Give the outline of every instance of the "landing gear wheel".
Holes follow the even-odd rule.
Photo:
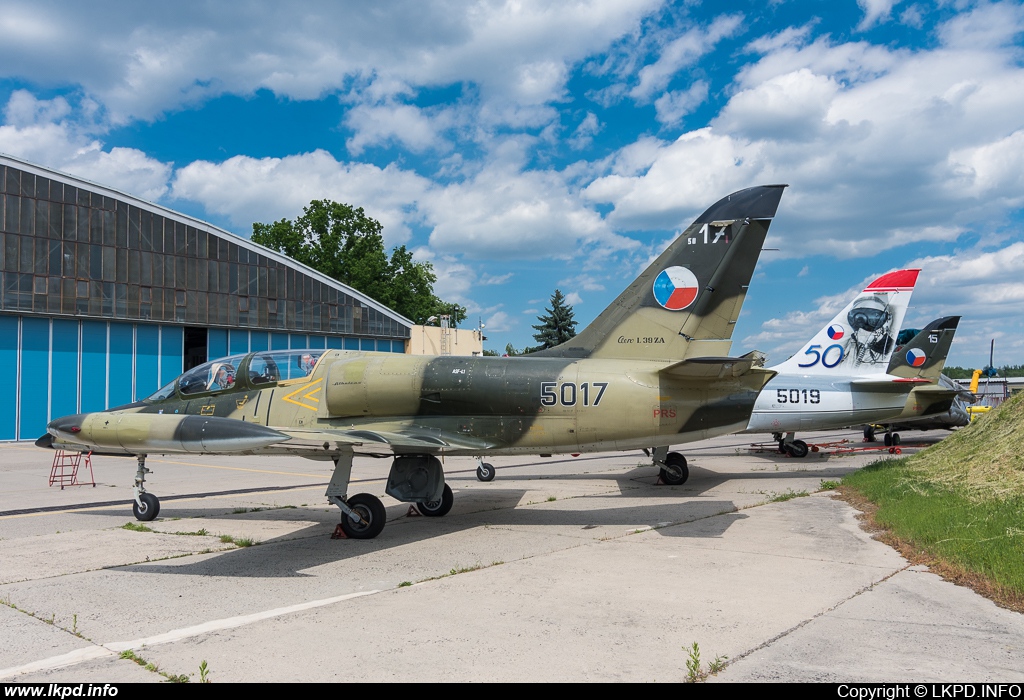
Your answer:
[[[893,446],[897,446],[901,444],[901,438],[899,434],[900,433],[893,433],[892,436],[892,444]]]
[[[874,426],[868,425],[864,427],[863,433],[865,442],[876,442]]]
[[[148,492],[141,493],[139,499],[142,503],[141,507],[138,502],[133,502],[133,513],[136,519],[140,521],[146,522],[154,520],[159,513],[160,505],[158,497]]]
[[[803,440],[795,440],[790,443],[787,443],[785,448],[787,453],[792,457],[797,458],[802,458],[806,457],[809,451],[808,445]]]
[[[661,467],[660,474],[661,479],[665,484],[672,485],[682,485],[687,481],[689,474],[687,463],[685,457],[679,453],[671,452],[665,457],[665,466]]]
[[[893,444],[893,435],[889,433],[886,433],[883,439],[884,445],[887,447],[891,447]]]
[[[454,501],[454,496],[450,486],[446,483],[444,486],[442,495],[440,499],[435,501],[417,503],[417,507],[422,515],[430,517],[440,517],[446,515],[452,508]]]
[[[479,481],[484,482],[489,482],[494,479],[496,471],[494,467],[489,463],[481,463],[476,470],[476,475]]]
[[[347,499],[347,506],[360,515],[362,520],[355,520],[346,514],[342,514],[341,526],[346,536],[352,539],[371,539],[380,534],[386,524],[386,510],[381,500],[371,494],[361,493]]]

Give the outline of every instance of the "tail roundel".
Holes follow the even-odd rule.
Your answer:
[[[772,369],[795,374],[867,375],[885,373],[895,348],[897,332],[901,327],[920,269],[907,269],[888,273],[873,281],[852,301],[792,357]]]

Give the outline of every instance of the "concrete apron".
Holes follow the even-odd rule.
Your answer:
[[[389,501],[389,527],[373,542],[328,540],[338,514],[325,507],[295,508],[240,514],[229,511],[241,501],[181,503],[184,520],[157,520],[152,534],[107,529],[0,540],[0,598],[19,609],[0,605],[0,644],[6,651],[0,681],[160,681],[164,678],[116,656],[126,647],[168,673],[198,675],[199,662],[206,660],[213,681],[440,680],[592,680],[679,681],[686,677],[686,649],[697,641],[705,665],[717,656],[729,658],[719,680],[1024,680],[1024,618],[919,569],[861,531],[851,508],[822,494],[769,503],[765,494],[814,489],[832,465],[776,460],[777,474],[732,449],[705,455],[694,451],[692,480],[682,487],[656,487],[650,470],[635,469],[638,457],[618,455],[556,469],[498,471],[498,481],[481,485],[469,476],[452,479],[457,505],[445,519],[406,518],[407,506]],[[222,551],[221,533],[260,540],[260,546]],[[289,500],[285,492],[272,495],[277,506]]]

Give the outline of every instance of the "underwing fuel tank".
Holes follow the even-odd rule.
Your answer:
[[[102,451],[124,452],[129,454],[150,453],[200,453],[241,452],[258,449],[289,440],[289,436],[265,426],[223,417],[188,415],[144,413],[107,413],[101,412],[67,416],[51,421],[46,430],[58,442],[89,446]]]

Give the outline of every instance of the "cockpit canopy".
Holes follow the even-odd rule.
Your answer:
[[[149,402],[163,401],[174,396],[175,391],[184,396],[214,392],[237,388],[248,389],[266,388],[279,382],[306,377],[312,373],[317,361],[326,351],[322,349],[264,351],[241,355],[233,355],[208,362],[189,370],[148,398]]]

